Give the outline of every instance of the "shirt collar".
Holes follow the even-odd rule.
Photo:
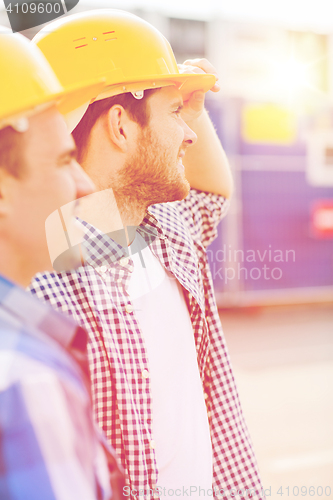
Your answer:
[[[87,222],[77,218],[77,219],[84,227],[84,241],[82,244],[84,251],[85,263],[95,268],[105,266],[117,265],[123,257],[129,257],[129,253],[127,245],[125,228],[111,233],[104,233]],[[163,239],[167,238],[157,220],[148,210],[140,226],[136,226],[135,229],[142,237],[148,246],[158,238]]]

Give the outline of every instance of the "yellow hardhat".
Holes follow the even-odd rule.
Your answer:
[[[92,75],[96,77],[104,77],[106,81],[105,92],[99,98],[107,97],[127,92],[137,93],[134,97],[141,98],[140,91],[174,84],[182,93],[184,97],[196,90],[202,90],[206,92],[214,86],[216,79],[214,75],[208,74],[180,74],[177,65],[171,46],[164,36],[154,27],[137,16],[124,11],[113,9],[100,9],[76,14],[55,21],[44,28],[34,37],[33,42],[37,44],[47,58],[62,84],[65,88],[76,83],[82,82]]]
[[[17,33],[13,33],[10,29],[0,26],[0,67],[1,81],[0,104],[0,128],[11,125],[15,127],[15,123],[19,123],[21,118],[34,113],[50,103],[57,104],[61,112],[66,113],[78,107],[98,93],[103,87],[104,80],[100,78],[82,80],[78,83],[64,87],[60,83],[46,59],[39,49],[31,44],[27,38]]]

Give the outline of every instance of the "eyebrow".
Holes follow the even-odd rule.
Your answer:
[[[75,159],[77,158],[77,148],[75,147],[73,147],[60,154],[57,160],[59,163],[63,160],[64,160],[69,157]]]

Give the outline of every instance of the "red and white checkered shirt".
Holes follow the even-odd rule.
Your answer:
[[[64,313],[71,314],[90,334],[89,354],[95,417],[116,450],[127,473],[128,490],[141,498],[150,499],[158,483],[158,466],[155,457],[152,429],[152,405],[149,375],[149,362],[142,333],[126,289],[133,267],[133,262],[127,254],[127,249],[117,244],[107,235],[85,222],[85,245],[88,255],[85,265],[73,272],[37,275],[29,290]],[[173,274],[182,286],[189,310],[194,332],[199,370],[204,389],[210,424],[213,453],[213,487],[216,497],[263,498],[262,487],[251,442],[243,416],[214,296],[213,286],[205,249],[216,237],[218,224],[227,211],[228,203],[222,196],[192,190],[185,200],[151,206],[138,230],[166,270]]]

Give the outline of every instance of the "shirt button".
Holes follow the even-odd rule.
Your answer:
[[[107,267],[105,266],[101,266],[100,269],[101,273],[103,273],[103,274],[107,272]]]
[[[142,374],[141,374],[144,379],[150,378],[149,377],[149,371],[146,369],[145,368],[142,372]]]
[[[132,305],[131,304],[127,304],[125,307],[125,311],[130,314],[131,313],[132,313],[134,309]]]
[[[151,449],[155,449],[155,441],[153,440],[151,440],[149,444]]]
[[[122,257],[124,258],[121,258],[119,262],[121,266],[122,265],[123,266],[127,266],[129,262],[129,259],[126,257]]]

